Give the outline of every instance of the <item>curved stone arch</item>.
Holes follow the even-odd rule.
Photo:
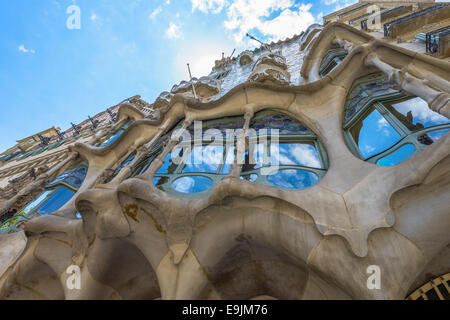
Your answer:
[[[117,123],[124,119],[129,118],[134,119],[132,120],[137,120],[145,118],[145,114],[143,113],[137,108],[133,105],[129,103],[123,103],[121,104],[120,104],[116,119]]]
[[[261,97],[266,97],[264,91],[271,86],[259,85],[261,86],[255,86],[245,85],[238,89],[244,88],[244,97],[241,93],[240,96],[245,100],[241,100],[241,104],[236,104],[236,100],[232,101],[235,102],[231,105],[227,102],[225,97],[220,109],[225,109],[224,106],[229,106],[226,111],[221,111],[216,108],[207,109],[201,104],[192,106],[188,107],[188,110],[191,111],[192,116],[187,116],[190,118],[198,118],[200,117],[194,117],[195,112],[193,112],[193,109],[197,109],[197,105],[201,107],[201,113],[198,109],[198,114],[202,113],[205,115],[200,118],[214,117],[217,118],[224,115],[224,114],[231,115],[239,113],[238,111],[242,112],[242,108],[243,110],[247,104],[244,102],[253,102],[254,105],[256,101],[261,101]],[[291,90],[287,89],[278,93],[275,105],[282,109],[283,108],[287,108],[291,111],[295,108],[291,107],[296,103],[297,97],[300,93],[295,93]],[[320,84],[316,84],[308,86],[303,86],[301,91],[303,91],[301,95],[305,98],[304,94],[309,95],[305,93],[308,92],[307,88],[318,89],[316,85],[325,86],[330,82],[325,79],[320,81],[319,80]],[[308,127],[313,128],[318,128],[317,125],[319,125],[319,129],[317,133],[322,140],[326,143],[326,140],[331,138],[331,135],[324,136],[323,133],[327,130],[320,129],[321,125],[320,124],[316,124]],[[377,224],[371,227],[366,231],[360,234],[367,240],[367,233],[375,227],[385,227],[390,225],[383,222],[380,226],[379,221]],[[333,226],[334,232],[338,232],[348,238],[349,234],[341,228],[336,229]],[[343,109],[343,103],[334,103],[328,106],[331,110],[330,111],[334,109],[333,104],[336,106],[340,105]],[[235,92],[231,92],[226,98],[230,98],[234,94],[235,96],[237,89],[235,89]],[[375,169],[373,168],[366,171],[364,175],[365,177],[369,173]],[[306,124],[312,123],[315,121],[301,121]],[[330,180],[329,178],[326,184],[329,189]],[[317,97],[317,92],[310,94]],[[350,169],[348,168],[345,170],[343,170],[343,174]],[[341,96],[342,101],[344,98],[344,93]],[[307,98],[306,101],[302,105],[309,102]],[[298,106],[295,106],[297,110],[296,110],[298,115]],[[340,123],[340,121],[332,121],[336,123]],[[368,241],[360,239],[358,242],[363,241]],[[314,110],[308,110],[313,113],[314,113]],[[349,232],[355,234],[355,231]],[[358,63],[362,63],[360,59]],[[342,173],[338,175],[342,177]],[[322,181],[326,180],[327,176]],[[323,97],[327,95],[322,94]],[[369,165],[367,169],[371,168]],[[347,78],[346,81],[350,82]],[[212,104],[218,105],[219,103]],[[336,140],[335,138],[330,140]],[[328,145],[334,145],[332,143]],[[336,172],[340,170],[334,170]],[[329,223],[325,223],[326,226]],[[332,186],[334,184],[331,182]],[[363,252],[359,254],[364,254]],[[264,102],[267,104],[267,101]],[[235,112],[233,113],[233,109]],[[357,73],[357,71],[354,72]],[[333,187],[330,188],[333,189]],[[365,236],[362,235],[365,234]]]
[[[373,37],[361,31],[355,29],[345,24],[338,22],[333,22],[326,25],[318,35],[316,39],[312,42],[302,65],[301,74],[305,81],[306,82],[313,82],[320,79],[319,72],[319,66],[331,45],[337,41],[339,41],[343,44],[348,43],[352,46],[358,46],[369,42],[373,40]]]
[[[265,294],[283,299],[299,299],[307,295],[305,289],[310,275],[314,273],[314,266],[308,265],[308,258],[313,250],[323,238],[317,229],[311,216],[300,208],[277,198],[264,196],[247,199],[236,195],[227,197],[227,204],[224,208],[218,203],[205,208],[196,216],[195,225],[196,232],[191,242],[190,248],[208,275],[211,283],[203,290],[208,291],[214,290],[219,297],[227,299],[247,299],[254,295]],[[243,287],[238,283],[233,284],[244,293],[235,292],[233,296],[225,294],[216,286],[224,286],[223,280],[236,277],[242,282]],[[293,279],[301,274],[300,282],[286,283],[287,279],[281,270],[276,269],[286,267]],[[265,271],[265,276],[259,277],[257,270]],[[254,287],[250,282],[259,282],[260,286]],[[294,290],[285,289],[290,286],[296,286]],[[264,292],[264,287],[269,290]],[[281,287],[277,287],[276,281]]]
[[[433,59],[413,54],[406,50],[395,49],[381,42],[374,41],[370,45],[357,47],[351,54],[352,58],[342,63],[349,63],[360,68],[349,68],[352,72],[346,78],[337,71],[317,82],[298,87],[282,87],[259,84],[243,84],[233,89],[218,101],[204,104],[175,95],[171,101],[169,109],[161,123],[171,123],[172,119],[181,119],[184,115],[187,119],[216,117],[229,113],[246,113],[248,109],[255,110],[261,108],[278,106],[296,115],[305,125],[314,130],[326,145],[330,160],[330,168],[326,176],[314,190],[324,201],[319,209],[313,193],[301,192],[288,193],[255,187],[254,192],[245,194],[246,182],[230,177],[217,185],[217,190],[208,198],[187,203],[175,198],[162,195],[152,188],[147,175],[125,181],[113,189],[126,194],[133,198],[149,201],[164,208],[169,202],[176,205],[171,210],[180,212],[180,224],[193,227],[189,219],[193,218],[198,211],[210,205],[211,201],[222,201],[225,195],[235,195],[253,198],[258,195],[273,196],[295,204],[309,212],[322,235],[326,236],[323,242],[330,244],[330,252],[337,248],[333,243],[347,244],[339,237],[331,237],[337,234],[346,239],[351,249],[350,254],[362,257],[369,253],[368,262],[372,258],[367,242],[369,236],[374,239],[369,246],[376,245],[380,234],[398,234],[392,237],[393,242],[399,239],[409,244],[410,252],[415,253],[413,242],[390,228],[394,222],[390,206],[390,196],[394,191],[417,184],[424,180],[427,173],[448,154],[449,136],[445,137],[421,155],[405,162],[395,169],[376,168],[356,159],[349,157],[346,150],[339,150],[343,144],[340,134],[342,119],[343,102],[353,80],[360,75],[375,69],[373,65],[362,69],[369,51],[378,45],[377,54],[385,61],[389,61],[389,52],[395,51],[398,56],[408,55],[408,70],[416,77],[428,80],[431,86],[445,89],[448,66]],[[142,143],[155,136],[158,130],[144,120],[139,120],[134,124],[148,129],[137,130],[134,134],[125,133],[121,143],[110,147],[106,152],[112,164],[118,152],[117,145],[123,145],[118,149],[124,149],[134,145],[132,136],[136,134]],[[174,263],[179,264],[189,249],[189,241],[183,245],[182,241],[173,243],[172,250],[175,258]],[[319,265],[321,250],[317,249],[309,259]],[[95,159],[97,152],[89,148],[85,153]],[[104,190],[95,189],[87,192],[98,192],[98,197],[103,197]],[[363,201],[367,202],[360,211],[355,210]],[[393,76],[402,75],[394,69]],[[429,76],[435,69],[437,76]],[[99,167],[102,159],[96,159],[97,164]],[[378,194],[373,192],[377,190],[384,190]],[[335,181],[340,181],[342,185],[337,185]],[[360,259],[352,255],[355,261]],[[322,243],[318,248],[326,245]]]
[[[307,28],[305,32],[301,37],[299,41],[301,42],[300,50],[302,51],[306,49],[310,44],[316,36],[317,34],[323,30],[323,26],[319,24],[313,24]]]

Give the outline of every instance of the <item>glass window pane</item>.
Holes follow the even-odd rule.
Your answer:
[[[316,149],[313,145],[304,143],[286,143],[274,144],[272,143],[270,148],[271,156],[271,165],[276,165],[277,163],[280,165],[295,165],[311,167],[316,168],[321,168],[321,165],[318,151]]]
[[[102,143],[100,147],[105,147],[113,143],[124,131],[125,130],[121,129],[120,130],[110,137],[105,141]]]
[[[326,69],[323,70],[321,74],[322,74],[322,76],[326,75],[327,74],[336,68],[338,65],[334,59],[326,68]]]
[[[286,115],[278,113],[272,113],[263,111],[255,115],[250,123],[250,128],[257,131],[261,129],[267,129],[266,133],[270,135],[272,133],[271,129],[278,129],[280,134],[311,134],[311,132],[299,122]]]
[[[252,143],[254,144],[249,144],[249,150],[245,152],[244,157],[244,162],[242,166],[242,172],[246,172],[250,171],[255,170],[262,167],[264,159],[264,151],[267,151],[267,148],[264,143]],[[270,160],[267,156],[267,162],[271,161]],[[266,164],[269,165],[269,163]]]
[[[365,159],[384,151],[391,147],[401,139],[400,135],[378,111],[372,108],[372,111],[350,129],[350,132],[355,142],[358,146],[364,158]]]
[[[398,103],[390,104],[394,109],[392,111],[397,118],[405,124],[409,130],[413,131],[437,125],[450,123],[450,120],[429,108],[427,102],[417,96],[416,98],[409,99]]]
[[[53,190],[47,190],[42,193],[33,201],[24,208],[19,214],[27,214],[31,211],[45,199],[49,194],[53,192]]]
[[[77,168],[69,170],[65,172],[52,181],[47,187],[54,186],[58,184],[59,183],[65,183],[69,185],[75,189],[77,189],[80,187],[84,180],[88,170],[87,167],[82,166]]]
[[[407,144],[397,149],[397,150],[386,156],[377,161],[377,164],[383,166],[393,166],[398,164],[404,161],[405,160],[414,153],[415,149],[415,147],[411,144]]]
[[[227,151],[227,153],[224,164],[222,170],[222,174],[229,174],[232,163],[233,164],[235,157],[235,146],[230,146]]]
[[[220,164],[223,162],[224,154],[224,146],[213,146],[209,145],[207,146],[196,146],[192,148],[192,151],[183,166],[182,172],[201,172],[216,173]]]
[[[125,159],[119,167],[115,170],[114,175],[116,175],[127,165],[132,162],[135,156],[134,152],[133,154],[132,154]]]
[[[418,137],[418,141],[422,143],[422,144],[429,145],[436,141],[446,134],[446,133],[450,131],[450,129],[444,129],[440,130],[432,131]]]
[[[213,183],[211,179],[205,177],[197,176],[185,176],[175,180],[172,184],[173,189],[179,192],[186,193],[196,193],[204,191],[211,187]]]
[[[59,209],[66,203],[70,200],[75,193],[72,191],[66,188],[62,187],[60,187],[41,205],[38,207],[37,212],[42,215],[48,215],[58,210]]]
[[[172,153],[167,154],[164,161],[162,165],[156,172],[157,173],[166,173],[170,174],[174,173],[179,164],[179,162],[189,150],[189,148],[180,148],[178,147],[174,149]],[[173,153],[173,158],[172,160],[172,155]]]
[[[311,172],[300,170],[287,169],[285,170],[280,170],[276,173],[267,176],[267,180],[274,185],[278,187],[289,189],[303,189],[307,188],[316,184],[319,180],[317,175]]]
[[[252,182],[255,182],[257,180],[258,176],[257,174],[252,174],[248,175],[243,175],[240,177],[243,181],[244,180]]]
[[[158,188],[162,190],[162,185],[168,182],[169,180],[169,178],[165,176],[161,177],[154,177],[153,180],[153,184]]]

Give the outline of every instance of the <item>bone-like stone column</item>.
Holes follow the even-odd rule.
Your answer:
[[[406,69],[397,69],[384,62],[374,53],[370,53],[365,60],[365,64],[368,66],[375,67],[387,74],[390,80],[395,82],[404,90],[425,100],[428,104],[431,110],[435,111],[449,118],[450,118],[450,95],[447,93],[438,91],[428,86],[429,80],[422,80],[415,77],[408,73]]]
[[[355,48],[353,47],[355,47],[353,43],[347,40],[343,39],[336,38],[333,42],[343,48],[349,52]]]
[[[171,136],[170,140],[164,148],[162,153],[157,157],[155,158],[146,171],[142,176],[146,179],[151,181],[155,172],[161,167],[164,162],[165,158],[170,151],[174,148],[179,141],[183,133],[191,124],[193,120],[189,118],[185,118],[182,128],[175,134]]]
[[[161,127],[154,136],[148,143],[141,147],[137,149],[136,155],[132,161],[121,169],[119,173],[113,179],[110,183],[110,185],[117,185],[125,179],[126,179],[133,169],[137,163],[138,163],[145,157],[162,135],[165,130]],[[127,158],[128,157],[131,153],[127,154]]]
[[[67,158],[46,172],[37,177],[36,180],[24,188],[17,194],[12,198],[0,204],[0,216],[4,215],[8,209],[12,207],[15,203],[23,197],[41,187],[46,183],[51,180],[64,169],[70,166],[73,162],[78,156],[78,152],[71,152]]]
[[[128,118],[125,118],[117,122],[108,130],[107,129],[98,136],[100,137],[95,137],[95,139],[93,139],[91,143],[92,145],[96,145],[100,143],[101,142],[103,142],[105,137],[111,134],[115,134],[113,133],[128,121]]]
[[[239,131],[237,142],[236,150],[237,150],[235,159],[230,170],[230,176],[240,177],[242,166],[241,160],[246,151],[249,145],[245,142],[248,135],[249,125],[254,113],[251,107],[247,106],[244,116],[245,122],[242,130]]]

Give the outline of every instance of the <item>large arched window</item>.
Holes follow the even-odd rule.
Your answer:
[[[0,227],[0,234],[15,232],[20,230],[26,222],[35,217],[43,215],[48,215],[58,210],[73,197],[83,182],[87,172],[87,167],[84,163],[72,169],[66,171],[55,179],[44,188],[46,189],[30,203],[23,208],[14,216],[3,223]]]
[[[305,127],[301,123],[282,113],[275,111],[263,111],[255,114],[250,123],[245,153],[239,163],[242,167],[241,178],[253,182],[272,187],[277,187],[290,190],[307,188],[317,183],[326,174],[327,160],[324,149],[314,133]],[[154,174],[154,184],[162,190],[178,195],[198,196],[207,194],[212,186],[217,183],[229,174],[237,153],[237,138],[244,125],[244,117],[230,117],[202,122],[202,129],[198,130],[195,123],[188,128],[188,136],[193,139],[183,139],[166,157],[163,164]],[[134,174],[139,174],[145,171],[156,156],[160,155],[170,134],[164,137],[143,162],[137,165]]]
[[[351,151],[357,156],[364,160],[383,166],[392,166],[401,162],[423,150],[450,130],[450,121],[445,117],[431,110],[423,99],[409,95],[398,89],[395,83],[389,81],[384,73],[376,73],[356,80],[347,99],[344,114],[344,129],[346,141]]]

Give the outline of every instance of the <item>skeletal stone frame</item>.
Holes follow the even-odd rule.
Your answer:
[[[348,53],[344,48],[337,48],[335,49],[330,49],[327,53],[320,66],[320,68],[319,73],[322,78],[331,71],[339,65]],[[333,63],[335,65],[332,67]]]
[[[175,190],[171,186],[173,182],[183,177],[194,177],[198,176],[210,179],[213,186],[221,181],[224,177],[228,176],[229,172],[224,173],[223,170],[225,163],[218,164],[216,172],[182,172],[183,167],[187,159],[185,155],[183,160],[178,164],[173,172],[155,172],[154,177],[155,185],[164,191],[173,194],[177,196],[195,198],[203,197],[207,195],[211,192],[210,188],[204,191],[196,193],[182,193]],[[295,143],[311,145],[316,151],[321,164],[320,168],[315,168],[304,165],[281,165],[277,166],[277,170],[299,170],[313,173],[319,181],[326,173],[328,162],[327,155],[322,143],[317,140],[317,136],[309,130],[305,133],[301,134],[280,134],[279,139],[279,143]],[[144,173],[156,157],[162,152],[163,148],[161,141],[166,141],[175,130],[180,129],[180,124],[170,131],[159,143],[159,147],[154,147],[146,158],[138,165],[131,176]],[[258,178],[252,182],[271,187],[277,187],[268,182],[265,176],[261,175],[261,168],[257,168],[241,172],[241,177],[245,178],[255,174]],[[266,142],[265,149],[271,150],[271,140],[268,136],[264,137],[260,135],[249,137],[249,143],[256,143],[262,139]],[[229,145],[224,145],[222,161],[228,157],[230,150],[236,148],[237,136],[233,136],[233,143]],[[190,153],[196,142],[196,139],[185,142],[181,142],[178,147],[187,149]],[[269,110],[263,112],[260,118],[278,114],[288,116],[275,110]],[[223,123],[221,118],[207,121],[208,127],[217,128],[213,125]],[[208,141],[201,141],[201,138],[199,142],[203,146],[215,146],[214,142]],[[241,122],[244,126],[244,117],[237,119],[233,120]],[[225,141],[226,136],[224,135],[222,140],[223,144],[219,144],[218,146],[229,143]],[[192,131],[190,137],[195,138]],[[158,179],[165,177],[163,181]],[[242,127],[235,128],[242,130]],[[252,117],[251,121],[256,118]],[[246,154],[250,151],[246,150]],[[167,156],[165,161],[168,161]]]
[[[388,90],[383,90],[388,92],[374,96],[370,96],[364,104],[358,107],[354,114],[347,120],[344,118],[343,126],[345,139],[348,146],[354,155],[364,160],[364,157],[360,151],[359,147],[354,140],[349,130],[372,110],[377,110],[388,122],[401,137],[399,141],[395,143],[390,147],[381,152],[369,157],[366,161],[373,163],[377,163],[381,159],[395,152],[406,145],[413,145],[416,150],[409,156],[412,157],[424,150],[428,146],[417,141],[419,137],[431,132],[450,128],[450,123],[437,125],[416,130],[411,130],[396,117],[388,108],[384,106],[384,103],[397,102],[413,98],[415,96],[410,96],[402,92],[391,88]],[[351,92],[361,84],[378,80],[383,80],[383,74],[375,73],[356,80],[352,88]],[[345,113],[350,107],[348,101],[345,107]]]
[[[355,79],[380,70],[384,72],[404,90],[425,100],[433,110],[449,117],[449,63],[387,44],[341,23],[329,23],[312,41],[302,67],[303,85],[283,86],[251,82],[238,85],[218,100],[202,103],[175,93],[159,120],[144,119],[129,103],[119,112],[117,126],[122,125],[126,115],[136,118],[126,132],[105,149],[82,144],[74,145],[70,158],[77,154],[89,162],[88,174],[76,197],[53,215],[37,218],[26,224],[25,233],[16,233],[11,241],[15,250],[0,270],[0,297],[35,297],[24,288],[32,283],[32,289],[47,298],[85,299],[142,298],[185,299],[250,298],[264,294],[283,299],[316,299],[339,298],[374,299],[402,299],[409,293],[416,278],[449,243],[449,200],[450,134],[446,135],[415,156],[393,167],[382,167],[356,158],[346,145],[342,128],[342,120],[346,97]],[[168,142],[163,152],[142,175],[125,180],[134,167],[168,129],[184,118],[183,127],[187,128],[193,121],[245,114],[245,130],[253,113],[266,109],[284,110],[312,130],[324,144],[330,164],[326,175],[313,187],[297,191],[280,190],[242,180],[237,166],[230,175],[215,185],[210,195],[201,199],[182,199],[163,192],[153,186],[153,175],[165,155],[177,142],[176,136]],[[340,65],[322,79],[318,75],[318,68],[331,43],[338,40],[353,47]],[[95,186],[95,181],[105,171],[136,150],[136,158],[107,183]],[[69,290],[65,284],[68,277],[64,270],[73,263],[81,268],[81,290]],[[369,290],[366,285],[368,266],[376,264],[382,271],[380,290]],[[77,211],[82,215],[82,221],[74,219]],[[238,268],[247,272],[239,275]],[[237,142],[244,143],[243,136]]]
[[[18,227],[21,224],[30,221],[30,217],[34,215],[39,207],[50,199],[60,188],[64,188],[76,194],[78,188],[75,186],[65,182],[64,179],[58,180],[60,178],[65,174],[72,171],[82,168],[88,168],[84,161],[73,166],[64,172],[46,185],[42,193],[38,195],[35,199],[26,205],[16,214],[12,217],[3,222],[0,227],[0,234],[5,233],[9,233],[22,231],[22,229]],[[29,212],[22,212],[25,208],[34,203],[34,205]],[[41,198],[44,192],[46,197]],[[40,200],[37,202],[35,201]]]

